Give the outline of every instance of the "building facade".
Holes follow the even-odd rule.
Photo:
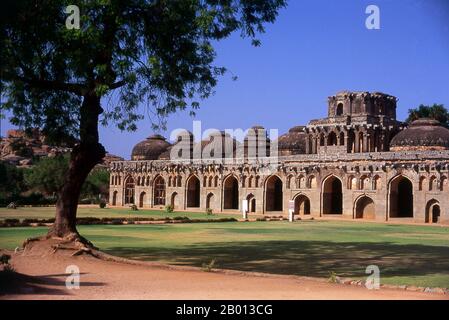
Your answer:
[[[191,134],[187,134],[172,145],[159,135],[152,136],[134,146],[131,161],[119,161],[111,163],[110,198],[108,203],[112,206],[128,206],[135,203],[138,207],[162,209],[167,205],[173,206],[175,210],[204,211],[209,208],[216,212],[242,212],[244,205],[249,214],[280,215],[287,216],[291,210],[297,218],[324,217],[449,224],[449,130],[443,127],[436,120],[420,119],[408,125],[396,120],[396,97],[382,93],[356,92],[344,91],[328,98],[328,117],[310,121],[308,126],[295,126],[275,141],[275,149],[268,148],[269,140],[264,129],[258,125],[250,129],[244,141],[240,143],[224,133],[219,133],[207,140],[195,143]],[[173,158],[173,154],[178,154],[187,153],[187,157]],[[224,152],[217,147],[225,145],[230,152]],[[213,157],[204,157],[205,152]]]

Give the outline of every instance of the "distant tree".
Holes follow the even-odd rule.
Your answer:
[[[64,178],[69,166],[69,155],[61,155],[54,157],[48,157],[40,159],[33,167],[25,171],[25,182],[28,188],[34,191],[38,191],[44,195],[51,196],[58,192],[64,183]]]
[[[82,188],[81,195],[83,197],[98,197],[100,194],[103,199],[108,195],[109,189],[109,183],[110,175],[108,170],[104,168],[97,168],[99,169],[94,168],[89,174],[84,183]]]
[[[79,140],[72,150],[69,167],[56,204],[56,219],[48,235],[82,240],[76,229],[76,213],[78,200],[83,183],[91,170],[105,155],[105,148],[99,143],[98,124],[113,121],[121,129],[136,130],[136,120],[141,119],[146,112],[139,107],[143,101],[160,117],[189,108],[192,113],[198,108],[201,100],[209,97],[217,83],[218,77],[224,74],[227,69],[214,65],[216,54],[212,44],[229,36],[235,31],[240,31],[241,37],[249,37],[256,46],[260,44],[255,34],[264,32],[264,23],[275,21],[279,9],[286,5],[286,0],[190,0],[180,1],[158,0],[108,0],[78,1],[80,13],[80,29],[66,29],[66,19],[70,16],[64,11],[74,1],[60,0],[7,0],[2,2],[0,21],[0,73],[4,102],[0,108],[10,110],[14,116],[11,120],[14,124],[27,128],[39,127],[46,136],[60,142],[75,137]]]
[[[6,198],[11,195],[16,195],[21,193],[25,189],[24,176],[24,170],[16,167],[16,166],[0,161],[0,198]]]
[[[408,117],[406,120],[407,123],[411,123],[413,121],[420,118],[429,118],[437,120],[444,126],[449,129],[449,111],[445,108],[443,104],[434,104],[430,106],[421,104],[418,108],[409,109],[408,113],[409,113]]]

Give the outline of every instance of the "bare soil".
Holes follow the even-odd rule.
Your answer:
[[[325,279],[308,278],[293,276],[282,276],[219,270],[211,272],[192,267],[177,267],[148,262],[141,262],[126,260],[105,255],[100,259],[87,254],[72,257],[73,251],[61,249],[54,252],[47,243],[39,241],[28,246],[25,251],[11,254],[11,263],[16,272],[0,286],[0,299],[171,299],[179,300],[190,299],[340,299],[449,299],[447,295],[408,291],[397,289],[389,289],[371,290],[358,286],[328,283]],[[71,265],[76,265],[80,271],[80,289],[66,289],[66,268]]]

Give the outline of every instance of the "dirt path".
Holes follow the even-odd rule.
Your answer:
[[[17,272],[21,274],[9,291],[6,295],[0,295],[0,299],[448,299],[448,295],[432,294],[389,289],[373,290],[368,290],[362,287],[328,283],[324,281],[294,277],[260,276],[205,272],[200,270],[169,269],[164,267],[133,265],[122,263],[105,261],[87,256],[73,257],[48,255],[44,257],[32,255],[13,254],[11,262]],[[68,265],[77,265],[81,271],[80,282],[80,289],[67,290],[65,285],[66,277],[65,271]]]

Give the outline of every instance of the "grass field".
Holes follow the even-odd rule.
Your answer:
[[[214,219],[228,217],[240,217],[240,215],[234,214],[219,214],[207,215],[203,212],[175,212],[169,213],[159,210],[152,210],[140,209],[137,211],[133,211],[127,208],[108,208],[100,209],[99,207],[87,206],[79,206],[77,213],[77,217],[114,218],[128,218],[132,217],[161,218],[169,217],[186,216],[192,219]],[[12,218],[21,219],[46,219],[55,217],[55,207],[19,207],[15,209],[0,208],[0,220]]]
[[[368,265],[374,264],[379,266],[381,274],[381,282],[390,284],[441,287],[449,287],[449,228],[429,226],[394,225],[371,223],[327,221],[300,221],[295,223],[281,222],[244,222],[116,226],[110,225],[80,226],[79,231],[101,249],[115,255],[142,260],[159,261],[172,264],[200,266],[215,259],[216,267],[239,270],[321,277],[328,277],[330,272],[346,277],[357,278],[365,277],[365,270]],[[46,233],[46,227],[0,228],[0,247],[12,249],[21,244],[25,238]]]

